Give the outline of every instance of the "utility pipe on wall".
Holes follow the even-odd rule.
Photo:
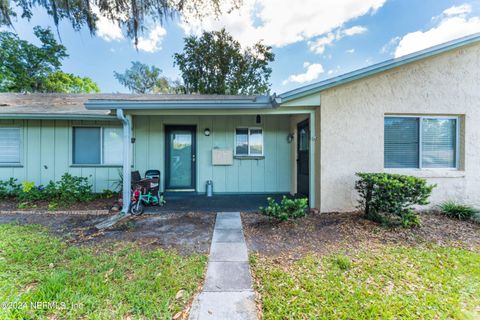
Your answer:
[[[122,213],[127,214],[129,210],[131,197],[130,191],[131,187],[131,128],[132,119],[130,115],[124,115],[123,109],[116,109],[117,118],[122,122],[123,126],[123,188],[122,186],[123,194],[123,200]]]

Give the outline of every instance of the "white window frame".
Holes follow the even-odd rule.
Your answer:
[[[23,127],[19,126],[11,125],[0,125],[0,129],[15,129],[19,130],[20,135],[19,150],[20,155],[19,156],[19,161],[17,162],[0,162],[0,167],[19,167],[23,166],[23,144],[24,140],[23,131]]]
[[[104,125],[106,126],[92,125],[84,124],[86,125],[76,125],[72,126],[72,132],[71,136],[72,146],[70,154],[71,156],[71,165],[77,167],[89,167],[87,166],[93,167],[97,166],[112,167],[120,167],[124,164],[122,161],[117,164],[115,163],[104,163],[104,129],[108,128],[112,128],[123,129],[122,127]],[[100,163],[82,164],[78,164],[74,162],[74,154],[75,136],[74,132],[76,128],[100,128]],[[122,141],[123,143],[123,136]]]
[[[419,168],[385,168],[385,162],[384,165],[384,169],[387,170],[444,170],[459,170],[460,144],[460,116],[440,116],[428,115],[424,116],[414,115],[397,115],[399,114],[392,115],[386,114],[384,117],[384,129],[385,127],[385,118],[414,118],[419,119]],[[445,119],[456,120],[456,124],[455,151],[455,167],[435,168],[425,168],[422,166],[423,162],[422,159],[423,155],[422,146],[423,139],[422,135],[423,131],[423,119]],[[385,148],[384,153],[385,155]],[[385,142],[385,136],[384,139]]]
[[[263,157],[265,152],[264,135],[264,131],[262,127],[249,127],[243,126],[245,127],[236,127],[234,131],[234,155],[240,157]],[[262,153],[260,154],[251,154],[250,149],[250,134],[251,130],[261,130],[261,135]],[[248,131],[247,138],[248,150],[248,154],[237,154],[237,130],[239,129],[245,129]]]

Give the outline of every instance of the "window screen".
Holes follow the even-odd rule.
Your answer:
[[[250,129],[249,145],[250,151],[250,155],[254,155],[256,156],[263,155],[263,138],[262,129]]]
[[[122,138],[123,132],[122,128],[103,128],[103,160],[104,164],[117,164],[121,165],[123,162],[123,140]]]
[[[419,119],[411,117],[386,117],[384,121],[384,158],[385,168],[419,168]]]
[[[0,128],[0,163],[20,163],[21,141],[20,128]]]
[[[456,128],[457,126],[456,119],[436,119],[424,118],[422,122],[422,167],[429,168],[456,168]]]
[[[73,129],[73,164],[101,164],[101,128],[95,127],[77,127]]]

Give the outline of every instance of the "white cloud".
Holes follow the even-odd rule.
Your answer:
[[[393,38],[390,41],[381,48],[380,53],[384,54],[389,53],[398,46],[399,41],[400,43],[401,37],[398,36]]]
[[[443,43],[475,33],[480,32],[480,16],[468,17],[468,14],[471,13],[471,7],[468,5],[450,7],[444,11],[436,26],[426,31],[418,31],[407,34],[401,38],[394,53],[395,57],[399,57],[437,45]]]
[[[359,34],[365,33],[368,29],[362,26],[356,26],[343,30],[344,37],[345,36],[351,36]]]
[[[386,0],[321,0],[297,0],[293,5],[291,0],[244,0],[240,8],[221,15],[218,19],[211,17],[198,18],[193,14],[183,14],[181,26],[187,34],[198,34],[203,30],[209,31],[218,30],[223,27],[244,45],[250,45],[262,39],[265,44],[280,47],[321,36],[341,27],[347,22],[364,15],[376,12],[379,8],[383,6]],[[223,12],[227,12],[233,0],[228,1],[222,1]],[[355,29],[347,29],[349,34],[360,31]]]
[[[304,73],[291,75],[285,80],[281,84],[285,85],[289,83],[303,83],[315,80],[316,79],[323,73],[324,73],[324,69],[322,65],[320,64],[312,64],[308,62],[305,62],[303,66],[306,70]]]
[[[137,48],[140,50],[147,52],[152,53],[156,52],[162,49],[161,46],[162,41],[167,32],[162,26],[158,25],[156,27],[149,32],[148,37],[139,37],[138,40]]]
[[[119,41],[124,39],[121,27],[113,22],[112,22],[106,17],[100,14],[100,12],[97,6],[93,6],[92,11],[97,15],[98,19],[96,23],[97,30],[96,31],[96,35],[108,42],[115,41]]]
[[[327,46],[332,45],[334,41],[338,39],[336,35],[332,33],[330,33],[325,36],[321,37],[314,41],[310,41],[307,43],[310,50],[310,51],[314,52],[318,54],[322,54],[324,53]]]
[[[346,29],[339,29],[334,32],[331,32],[324,36],[319,38],[314,41],[310,41],[307,43],[311,51],[318,54],[324,54],[326,47],[332,45],[334,41],[338,41],[347,36],[351,36],[360,34],[364,33],[369,30],[362,26],[356,26]]]
[[[346,50],[347,53],[351,54],[355,53],[355,49],[354,48]]]
[[[457,6],[453,6],[443,11],[443,14],[447,16],[453,16],[469,14],[472,12],[472,8],[470,4],[462,4],[464,5]]]

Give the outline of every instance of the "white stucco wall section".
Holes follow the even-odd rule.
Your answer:
[[[452,51],[341,86],[321,92],[321,136],[321,168],[320,177],[321,211],[347,211],[355,208],[357,197],[354,186],[356,172],[393,172],[426,177],[429,182],[438,184],[431,197],[432,205],[445,200],[455,200],[480,206],[480,44]],[[384,170],[384,118],[385,114],[434,115],[449,115],[460,116],[461,131],[460,169],[456,171],[438,170]]]

